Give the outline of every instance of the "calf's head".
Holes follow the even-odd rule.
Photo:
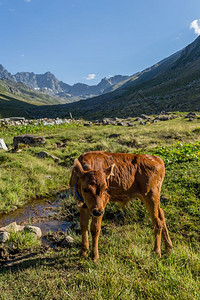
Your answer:
[[[76,159],[74,163],[74,169],[79,179],[78,180],[79,191],[80,191],[86,205],[92,215],[97,218],[103,215],[105,207],[109,200],[109,197],[107,193],[108,185],[108,181],[109,177],[113,175],[114,164],[110,167],[108,168],[103,171],[96,171],[94,170],[84,171],[80,162]]]

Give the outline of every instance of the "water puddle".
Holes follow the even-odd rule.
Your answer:
[[[47,234],[50,231],[54,232],[58,230],[61,231],[66,231],[72,224],[64,220],[59,220],[56,215],[58,206],[60,205],[61,199],[59,198],[51,201],[49,200],[35,200],[30,203],[30,202],[14,211],[7,214],[0,215],[0,228],[5,226],[13,222],[15,222],[20,225],[24,225],[29,224],[37,226],[41,228],[43,235]]]

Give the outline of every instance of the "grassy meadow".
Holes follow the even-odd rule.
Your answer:
[[[131,201],[124,210],[113,204],[108,205],[103,220],[99,244],[100,259],[96,265],[89,258],[82,258],[78,256],[81,240],[80,233],[70,229],[69,233],[75,240],[74,247],[49,249],[43,252],[34,248],[31,254],[25,254],[11,266],[0,268],[0,299],[175,299],[200,299],[200,165],[200,118],[189,123],[182,115],[178,114],[176,119],[166,121],[131,127],[116,126],[110,125],[105,126],[93,124],[89,126],[74,123],[51,126],[36,126],[0,128],[0,135],[11,149],[13,137],[23,133],[31,133],[44,136],[48,142],[41,147],[23,147],[21,152],[16,153],[0,151],[0,212],[8,212],[21,206],[27,202],[40,197],[51,197],[68,186],[71,169],[74,159],[84,152],[96,150],[102,150],[112,152],[145,153],[158,155],[164,160],[166,167],[166,174],[162,189],[161,200],[161,206],[165,213],[168,228],[174,248],[170,254],[165,254],[163,248],[163,255],[160,260],[152,253],[153,245],[153,233],[151,221],[147,211],[138,199]],[[68,199],[64,199],[61,208],[63,214],[76,206],[71,196]],[[52,158],[38,159],[35,154],[42,150],[54,155],[60,159],[57,163]],[[74,223],[78,222],[77,216],[74,216]]]

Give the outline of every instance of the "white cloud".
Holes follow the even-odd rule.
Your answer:
[[[88,76],[84,78],[87,80],[91,80],[95,79],[96,75],[97,74],[88,74]]]
[[[192,21],[190,25],[190,29],[194,29],[194,33],[198,35],[200,35],[200,18],[199,20],[197,19],[193,21]]]
[[[31,0],[25,0],[25,2],[31,2]]]
[[[26,55],[22,54],[21,53],[21,57],[24,57]]]

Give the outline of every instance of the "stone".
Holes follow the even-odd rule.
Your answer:
[[[52,155],[45,151],[42,151],[38,153],[35,155],[39,158],[52,158],[55,162],[59,161],[59,158],[53,155]]]
[[[131,127],[138,126],[136,125],[138,124],[129,122],[126,124],[130,127]]]
[[[140,121],[140,125],[146,125],[146,122]]]
[[[105,125],[115,125],[115,120],[111,118],[104,118],[102,122],[104,126]]]
[[[6,151],[8,150],[8,149],[4,141],[4,139],[0,139],[0,149],[2,149]]]
[[[187,118],[193,118],[197,117],[197,114],[194,112],[190,112],[184,117]]]
[[[162,121],[166,121],[171,119],[172,118],[168,115],[162,115],[158,116],[159,120]]]
[[[18,150],[18,145],[21,144],[25,144],[31,146],[42,145],[46,143],[46,141],[44,137],[37,136],[29,134],[25,134],[23,135],[22,135],[14,137],[13,142],[13,144],[14,150]]]
[[[10,237],[10,233],[5,231],[0,231],[0,243],[5,243]]]
[[[25,121],[25,118],[23,117],[10,117],[9,119],[13,121]]]
[[[128,126],[128,123],[121,121],[116,123],[118,124],[116,125],[121,126]]]
[[[2,231],[5,232],[15,232],[15,233],[19,231],[22,231],[24,228],[24,226],[19,225],[18,226],[16,222],[13,222],[9,224],[8,225],[1,228],[0,229],[1,233]]]
[[[36,153],[36,156],[39,158],[48,158],[50,156],[49,153],[46,152],[46,151],[42,151],[38,153]]]
[[[147,120],[151,119],[148,115],[142,114],[141,113],[140,118],[141,118],[145,120]]]
[[[187,121],[191,122],[194,121],[194,117],[189,117],[189,120]]]
[[[27,225],[24,227],[24,231],[28,232],[33,233],[38,237],[36,238],[41,238],[42,236],[42,232],[40,228],[36,226]]]
[[[44,178],[51,179],[53,177],[50,175],[44,175]]]
[[[65,237],[61,244],[62,246],[67,247],[71,246],[74,242],[74,239],[72,237],[68,236],[66,237]]]

